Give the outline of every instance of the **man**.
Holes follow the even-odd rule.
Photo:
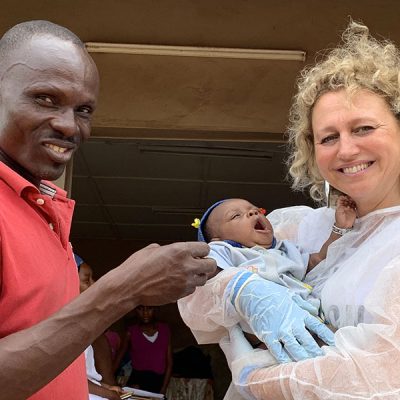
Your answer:
[[[32,21],[17,25],[9,30],[0,41],[0,361],[0,399],[69,400],[86,400],[88,395],[83,352],[88,345],[116,320],[138,305],[156,305],[171,302],[194,291],[195,287],[205,283],[207,274],[215,270],[215,262],[204,258],[208,253],[208,246],[203,243],[181,243],[165,246],[151,245],[134,254],[121,265],[104,276],[78,297],[79,282],[75,264],[68,238],[74,202],[65,197],[65,192],[46,182],[58,178],[78,147],[90,134],[91,118],[96,106],[99,87],[99,80],[96,66],[79,39],[67,29],[45,21]]]

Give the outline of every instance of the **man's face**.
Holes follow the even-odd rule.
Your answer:
[[[34,179],[56,180],[61,174],[81,142],[88,138],[90,134],[92,114],[96,106],[99,87],[98,72],[93,61],[84,50],[67,41],[49,36],[38,36],[23,45],[12,53],[5,62],[0,78],[0,149],[32,175]]]
[[[211,241],[220,240],[233,240],[247,247],[260,246],[267,248],[271,247],[273,240],[273,229],[269,221],[260,211],[260,209],[247,201],[242,199],[229,199],[217,206],[211,213],[206,224],[209,224],[212,235]]]

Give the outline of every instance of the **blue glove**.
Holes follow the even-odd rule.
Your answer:
[[[301,360],[324,354],[313,338],[309,331],[313,332],[327,344],[334,345],[334,334],[320,320],[302,308],[305,301],[285,287],[264,279],[255,274],[248,272],[241,272],[234,276],[227,288],[231,302],[240,315],[246,320],[255,335],[266,344],[271,353],[281,363]]]

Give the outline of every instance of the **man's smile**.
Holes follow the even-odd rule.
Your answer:
[[[56,152],[61,153],[63,153],[68,150],[67,148],[58,146],[51,144],[45,144],[45,146],[51,149]]]

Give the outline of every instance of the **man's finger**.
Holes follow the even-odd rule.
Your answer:
[[[145,249],[149,249],[156,248],[160,247],[160,245],[156,243],[152,243],[143,248]]]
[[[216,261],[214,259],[204,258],[205,259],[201,259],[195,260],[195,265],[196,265],[194,270],[195,274],[200,276],[209,274],[215,272],[215,271],[217,267]]]
[[[205,274],[195,274],[194,278],[194,282],[195,286],[204,286],[207,281],[207,274],[203,273]]]
[[[201,258],[206,257],[209,253],[210,250],[209,245],[203,242],[186,242],[186,245],[189,251],[192,255],[193,257],[197,258]]]

